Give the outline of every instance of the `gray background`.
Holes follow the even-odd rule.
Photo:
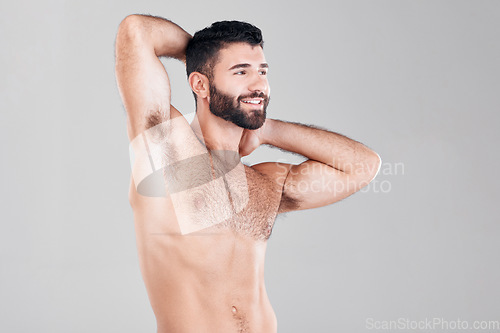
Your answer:
[[[130,173],[125,116],[114,79],[114,40],[119,22],[130,13],[146,13],[168,17],[192,33],[221,18],[251,21],[263,30],[273,99],[268,110],[270,117],[324,126],[364,143],[379,153],[384,163],[376,181],[380,184],[329,207],[290,214],[278,219],[269,243],[266,266],[266,287],[277,315],[279,332],[365,332],[367,318],[382,320],[441,318],[448,320],[500,320],[500,246],[498,158],[500,94],[500,1],[174,1],[21,1],[0,4],[0,113],[1,135],[0,332],[154,332],[155,322],[140,274],[136,251],[132,212],[127,197]],[[181,63],[166,61],[173,86],[173,104],[185,113],[193,111],[194,104]],[[284,157],[276,150],[260,149],[248,162]],[[394,169],[397,163],[404,165],[404,171]]]

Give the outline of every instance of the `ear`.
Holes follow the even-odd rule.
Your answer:
[[[200,98],[205,98],[209,96],[209,81],[207,77],[207,76],[198,72],[192,72],[189,77],[188,81],[191,88],[194,93]]]

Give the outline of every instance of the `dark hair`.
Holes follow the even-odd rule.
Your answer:
[[[237,21],[222,21],[214,23],[210,26],[195,33],[193,37],[188,43],[186,51],[186,69],[188,78],[192,72],[198,72],[205,75],[211,80],[213,79],[213,66],[216,64],[219,51],[231,43],[244,42],[253,46],[260,45],[263,49],[263,42],[261,30],[253,25],[245,22]]]

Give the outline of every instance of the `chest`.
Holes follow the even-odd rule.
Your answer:
[[[281,186],[269,177],[241,163],[216,163],[207,160],[206,163],[197,163],[181,170],[176,170],[175,176],[167,180],[167,188],[180,188],[180,182],[183,190],[170,192],[178,223],[182,234],[188,234],[194,232],[231,231],[256,240],[267,240],[271,234],[281,198]]]
[[[266,240],[270,237],[281,199],[281,186],[267,176],[260,173],[247,166],[241,165],[244,169],[246,180],[246,192],[244,188],[242,191],[245,195],[247,190],[248,196],[247,200],[233,195],[231,197],[231,202],[233,209],[233,215],[228,220],[221,224],[221,227],[229,228],[240,234],[247,236],[256,240]],[[229,191],[230,195],[234,192]],[[242,192],[235,191],[238,194]],[[236,201],[232,198],[236,197]]]

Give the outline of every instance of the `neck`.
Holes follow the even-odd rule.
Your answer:
[[[197,103],[197,112],[191,126],[194,132],[200,141],[202,141],[209,150],[227,150],[239,153],[239,145],[243,131],[243,128],[239,127],[232,123],[214,115],[210,112],[208,104],[205,100]]]

